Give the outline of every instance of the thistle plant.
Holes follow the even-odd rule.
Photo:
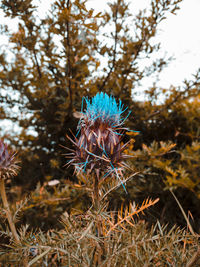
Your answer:
[[[16,158],[16,153],[8,149],[8,147],[1,139],[0,141],[0,191],[4,208],[6,213],[7,218],[13,237],[15,240],[15,242],[19,244],[20,242],[15,226],[11,212],[9,206],[7,199],[5,188],[5,184],[4,181],[9,178],[17,175],[19,168],[18,161]]]
[[[128,130],[122,126],[127,117],[123,119],[122,115],[127,108],[124,107],[120,99],[118,104],[113,96],[109,96],[105,93],[101,92],[96,94],[90,101],[87,97],[82,100],[86,102],[86,108],[83,112],[83,106],[81,112],[82,116],[78,124],[78,133],[74,140],[68,137],[74,144],[75,148],[76,149],[67,155],[72,158],[68,163],[74,165],[77,173],[85,177],[86,181],[92,177],[93,177],[94,194],[93,198],[95,206],[98,206],[99,196],[99,183],[107,177],[116,178],[120,180],[125,190],[126,190],[121,180],[123,171],[126,165],[123,161],[127,156],[122,153],[128,144],[122,144],[123,131]],[[80,134],[79,139],[77,136]]]

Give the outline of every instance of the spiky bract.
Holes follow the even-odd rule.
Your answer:
[[[122,118],[123,108],[121,101],[120,100],[118,105],[115,98],[104,93],[99,93],[90,100],[88,98],[84,98],[86,102],[86,109],[84,113],[82,110],[82,117],[79,122],[78,129],[80,133],[80,138],[75,137],[75,141],[71,140],[75,146],[75,150],[72,154],[73,157],[68,164],[74,164],[77,171],[80,171],[90,173],[93,169],[99,177],[105,177],[111,174],[120,175],[124,166],[122,162],[125,156],[122,153],[126,146],[121,144],[122,132],[125,130],[122,127],[125,119]]]
[[[16,158],[16,153],[8,149],[8,147],[1,139],[0,141],[0,179],[2,179],[9,178],[9,177],[17,175],[17,171],[19,170],[19,164],[18,166],[19,161]]]

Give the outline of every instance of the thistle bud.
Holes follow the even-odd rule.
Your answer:
[[[19,168],[17,159],[16,158],[16,153],[8,149],[8,147],[6,144],[5,145],[1,139],[0,141],[0,179],[2,179],[9,178],[9,177],[17,175],[17,172]]]
[[[123,145],[121,141],[123,132],[126,129],[122,127],[125,120],[122,116],[122,114],[125,110],[120,100],[117,105],[115,98],[106,94],[101,92],[92,98],[90,102],[89,98],[84,98],[86,105],[86,109],[84,113],[82,110],[82,117],[79,122],[78,127],[78,131],[80,134],[79,138],[75,137],[75,141],[68,138],[73,142],[75,149],[72,154],[72,158],[68,164],[73,164],[78,172],[82,172],[91,173],[91,171],[95,170],[99,177],[104,177],[115,174],[121,174],[124,167],[123,162],[124,157],[123,152],[127,144]]]

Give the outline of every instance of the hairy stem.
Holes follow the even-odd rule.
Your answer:
[[[99,214],[100,206],[99,189],[99,180],[97,175],[94,175],[94,187],[93,202],[94,208],[97,213],[96,223],[97,235],[98,238],[101,239],[98,245],[97,250],[97,260],[98,266],[100,266],[102,262],[105,258],[105,250],[103,238],[102,231],[102,225],[101,218]]]

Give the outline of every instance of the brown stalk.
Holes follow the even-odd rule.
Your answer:
[[[6,217],[7,217],[10,228],[13,236],[17,244],[20,244],[19,236],[18,236],[15,225],[13,221],[13,219],[9,206],[7,199],[6,192],[5,193],[5,188],[4,179],[0,179],[0,191],[3,203],[4,208],[6,213]]]
[[[5,187],[4,179],[0,177],[0,192],[2,199],[4,209],[6,213],[6,215],[9,225],[11,231],[14,239],[16,243],[16,244],[21,245],[21,244],[16,228],[14,223],[13,218],[8,202],[6,194]],[[27,258],[25,257],[23,260],[23,265],[24,267],[28,267],[29,266],[27,262]]]

